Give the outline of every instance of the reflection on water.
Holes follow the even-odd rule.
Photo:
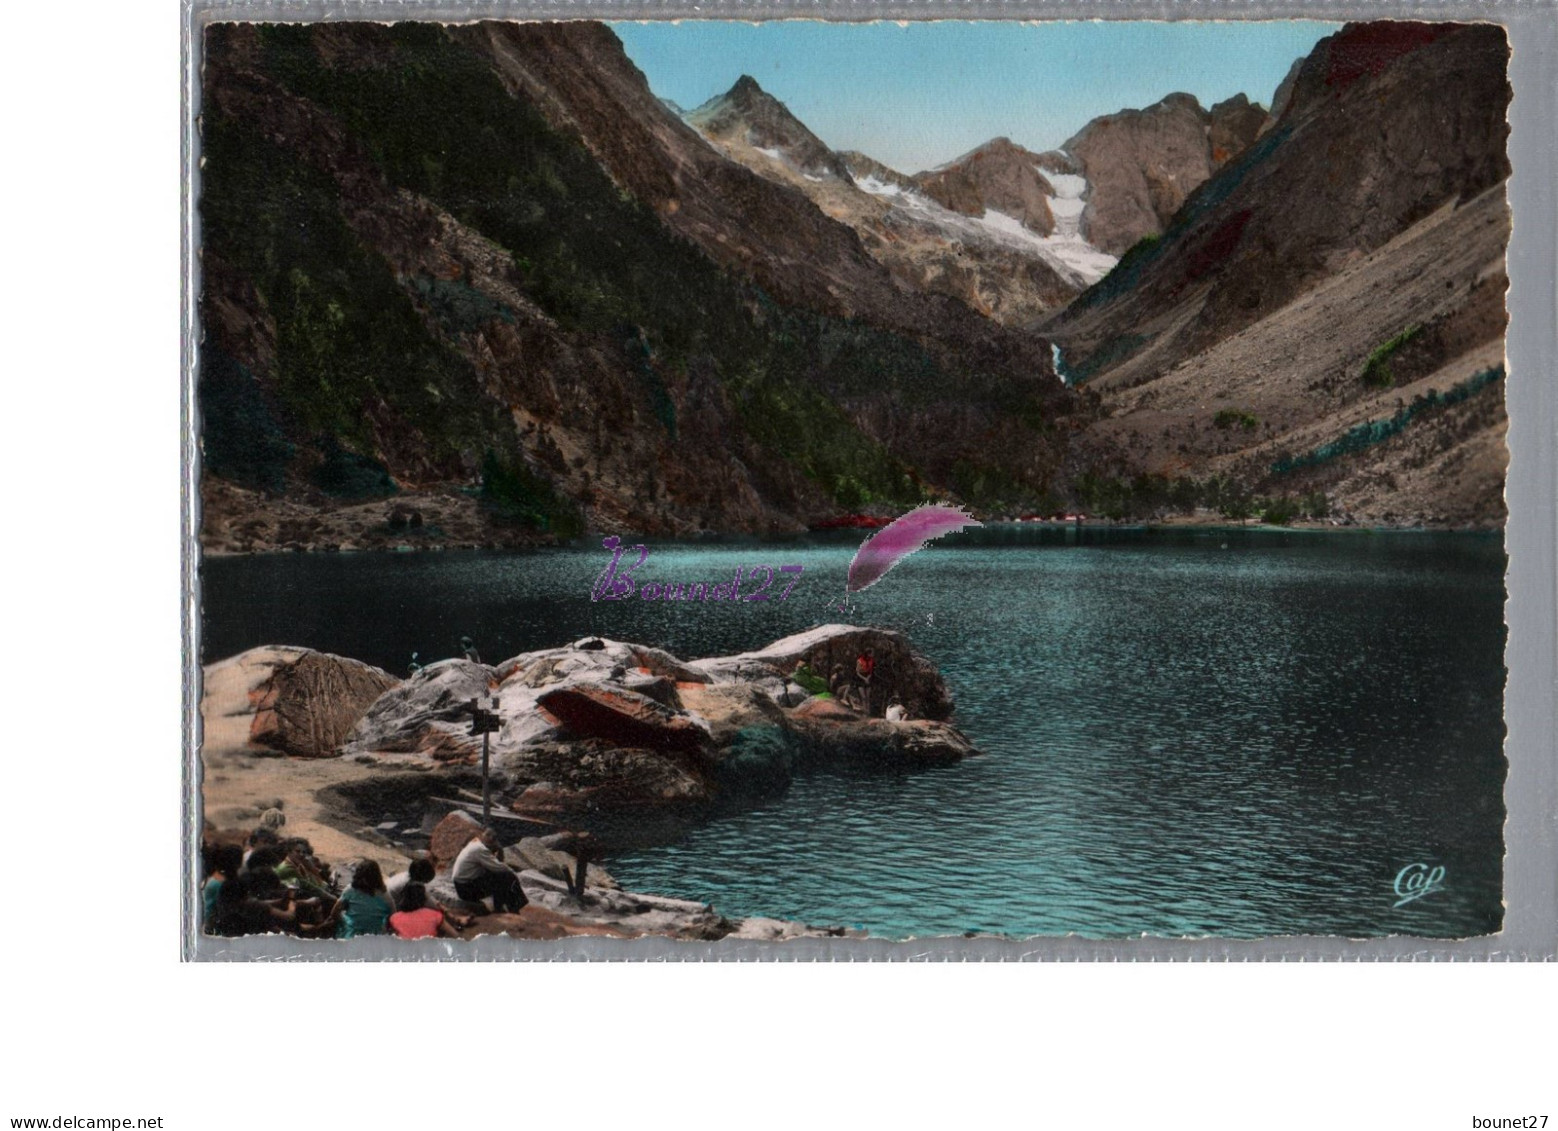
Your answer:
[[[403,671],[413,649],[426,660],[456,653],[460,634],[470,632],[489,661],[594,633],[657,644],[685,657],[743,651],[813,624],[845,619],[903,630],[939,667],[958,699],[957,723],[988,756],[951,768],[892,776],[808,775],[768,806],[704,825],[678,844],[622,855],[608,864],[627,886],[711,901],[728,915],[758,914],[860,926],[885,936],[965,933],[1121,935],[1408,934],[1451,937],[1497,930],[1502,919],[1503,553],[1498,538],[1457,535],[1216,531],[1036,534],[993,529],[917,555],[838,613],[855,539],[760,546],[656,546],[638,576],[648,580],[727,580],[737,565],[806,566],[788,601],[692,605],[589,601],[589,588],[608,557],[598,549],[543,553],[286,556],[208,561],[203,568],[207,660],[263,642],[305,643]],[[1444,889],[1396,909],[1392,880],[1412,863],[1445,866]]]

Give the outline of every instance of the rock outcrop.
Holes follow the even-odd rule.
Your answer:
[[[504,860],[517,871],[535,871],[570,885],[578,874],[578,856],[565,850],[583,839],[580,834],[567,832],[553,835],[524,837],[506,847]],[[429,835],[427,855],[437,873],[446,875],[461,850],[482,831],[477,816],[459,808],[451,812],[436,824]],[[586,869],[585,886],[617,889],[621,886],[601,867],[592,863]],[[440,890],[446,902],[458,902],[458,897],[451,886]]]
[[[731,656],[694,661],[690,666],[707,674],[712,684],[751,682],[780,702],[784,691],[776,683],[803,662],[822,677],[853,679],[856,658],[868,649],[874,653],[875,667],[873,678],[876,713],[880,714],[890,699],[899,698],[909,718],[943,721],[950,717],[954,707],[944,682],[931,664],[911,647],[901,634],[875,629],[830,624],[779,640],[758,651]]]
[[[1061,147],[1079,164],[1091,188],[1081,231],[1092,244],[1118,257],[1143,238],[1160,235],[1188,196],[1216,171],[1249,145],[1267,118],[1264,110],[1241,95],[1220,104],[1208,113],[1191,94],[1175,93],[1142,110],[1126,110],[1091,121]]]
[[[459,658],[434,664],[391,686],[365,710],[337,751],[362,763],[382,763],[386,794],[402,814],[410,788],[419,796],[436,796],[436,786],[408,770],[456,770],[465,781],[481,756],[481,738],[471,734],[471,698],[486,710],[496,698],[500,725],[488,738],[494,794],[506,819],[594,833],[608,844],[643,836],[655,841],[713,813],[783,792],[799,769],[812,765],[943,766],[975,754],[971,744],[949,722],[953,703],[938,672],[896,632],[831,624],[777,641],[758,651],[683,663],[663,650],[596,638],[518,656],[492,668]],[[788,678],[803,661],[848,695],[843,699],[809,695]],[[854,679],[855,659],[870,650],[877,665],[868,690]],[[371,786],[353,788],[358,818],[372,820]],[[255,652],[225,662],[240,669],[256,664]],[[902,707],[903,720],[882,718],[894,701]],[[436,856],[459,848],[434,844]]]
[[[1246,95],[1241,93],[1211,107],[1208,137],[1212,170],[1215,172],[1248,148],[1273,119],[1273,115],[1257,103],[1250,102]]]
[[[1065,304],[1077,289],[1097,281],[1138,239],[1159,234],[1187,195],[1252,142],[1269,119],[1264,109],[1240,94],[1205,111],[1191,95],[1173,94],[1146,110],[1129,110],[1091,121],[1060,150],[1037,154],[1001,136],[936,169],[906,176],[858,152],[835,154],[853,180],[823,170],[816,137],[786,112],[786,131],[737,128],[730,107],[738,101],[735,90],[688,117],[722,151],[760,175],[794,187],[858,232],[867,250],[903,282],[917,290],[947,293],[993,319],[1023,326]],[[742,84],[747,103],[762,93],[750,82]]]
[[[935,668],[896,631],[828,624],[775,642],[757,651],[685,662],[660,649],[595,637],[520,655],[492,667],[457,658],[431,665],[403,681],[390,680],[370,708],[342,677],[289,684],[289,719],[360,717],[337,752],[354,773],[314,797],[339,822],[370,838],[376,829],[421,827],[417,835],[438,873],[429,890],[441,904],[482,917],[473,931],[507,931],[531,938],[543,925],[460,902],[449,876],[450,865],[478,830],[481,795],[470,790],[482,740],[470,735],[469,700],[494,708],[502,725],[489,736],[494,827],[508,832],[506,853],[533,905],[546,913],[547,938],[598,928],[607,933],[713,939],[729,936],[772,939],[845,933],[775,920],[732,922],[704,904],[623,890],[598,862],[603,854],[625,845],[676,839],[691,823],[781,793],[805,767],[846,766],[893,772],[950,765],[978,752],[949,722],[953,701]],[[204,706],[209,725],[281,672],[304,661],[350,671],[366,666],[300,649],[262,647],[207,667]],[[801,663],[832,674],[842,697],[808,694],[789,678]],[[876,661],[869,689],[852,678],[856,658],[870,652]],[[229,749],[222,773],[239,773],[241,750]],[[882,716],[889,701],[904,707],[907,717],[890,721]],[[584,890],[575,890],[580,856],[587,857]],[[292,753],[315,758],[318,746],[298,746]],[[339,709],[330,700],[339,693],[349,701]]]
[[[369,707],[400,681],[382,670],[349,658],[296,647],[270,647],[251,650],[205,668],[204,728],[213,741],[227,749],[240,749],[309,758],[334,757]]]
[[[998,211],[1017,220],[1026,228],[1042,236],[1050,235],[1056,226],[1048,202],[1055,194],[1054,188],[1038,169],[1039,156],[1003,137],[998,137],[936,169],[918,174],[912,180],[922,191],[949,210],[980,218],[988,211]]]
[[[450,813],[435,825],[429,836],[428,857],[438,873],[447,873],[461,850],[480,834],[482,827],[479,821],[465,812],[459,810]]]
[[[833,624],[775,642],[757,652],[685,662],[660,650],[595,638],[515,657],[491,669],[459,659],[431,665],[391,690],[365,712],[341,752],[361,758],[413,754],[434,765],[474,765],[482,742],[469,734],[469,699],[480,698],[484,709],[496,697],[501,728],[490,736],[490,762],[510,811],[577,829],[599,825],[608,838],[628,817],[641,822],[657,812],[688,821],[722,804],[781,792],[804,763],[851,760],[902,765],[940,765],[974,753],[971,746],[946,721],[953,711],[950,696],[935,669],[896,632]],[[876,654],[869,715],[835,700],[810,697],[787,679],[800,662],[842,683],[852,683],[856,657],[869,648]],[[892,723],[880,716],[894,698],[905,708],[906,720]],[[389,763],[401,771],[406,761],[398,756]]]
[[[763,332],[792,336],[818,326],[802,364],[812,366],[806,383],[836,403],[852,423],[894,458],[912,466],[923,481],[977,494],[973,463],[1016,477],[1020,491],[1046,490],[1060,446],[1055,434],[1022,423],[1073,411],[1072,397],[1053,376],[1051,355],[1041,340],[1008,328],[952,295],[963,283],[920,287],[876,256],[846,207],[837,212],[826,194],[835,189],[863,196],[843,179],[824,175],[818,181],[765,156],[750,166],[664,109],[609,28],[582,20],[559,23],[487,23],[459,29],[460,41],[488,54],[504,81],[543,111],[556,126],[575,132],[619,186],[654,211],[664,225],[728,272],[761,288],[746,300],[767,311],[776,303],[807,316],[764,321]],[[1038,257],[1015,265],[1025,280],[1017,290],[1048,287],[1050,310],[1078,290]],[[798,422],[789,434],[816,432],[814,425]],[[749,356],[731,364],[738,371],[753,369]],[[838,445],[830,445],[827,461],[837,460]],[[763,403],[788,403],[789,392]],[[940,277],[941,268],[926,268],[924,275]]]
[[[805,126],[748,78],[736,88],[685,117],[714,148],[759,176],[807,196],[822,213],[853,228],[867,253],[885,268],[905,292],[949,296],[996,322],[1020,327],[1061,306],[1107,271],[1114,260],[1081,240],[1074,218],[1067,229],[1059,213],[1080,215],[1082,185],[1068,186],[1074,193],[1057,193],[1031,155],[1002,137],[939,170],[910,177],[860,152],[830,152]]]

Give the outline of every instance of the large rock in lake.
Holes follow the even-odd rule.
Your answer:
[[[407,754],[424,757],[431,766],[469,765],[479,760],[482,738],[470,735],[470,699],[480,699],[483,711],[495,709],[501,725],[488,737],[495,800],[521,815],[563,829],[587,830],[611,842],[654,838],[711,812],[783,792],[800,766],[834,762],[883,767],[923,766],[951,762],[975,751],[948,723],[952,700],[936,669],[897,632],[830,624],[777,641],[759,651],[687,662],[661,650],[596,637],[517,656],[491,668],[459,659],[432,665],[389,690],[364,714],[343,749],[357,757],[397,756],[386,760],[403,769]],[[838,699],[808,696],[787,679],[801,662],[845,685],[855,682],[855,659],[868,649],[875,654],[871,717]],[[879,717],[893,697],[903,703],[908,719],[894,723]]]

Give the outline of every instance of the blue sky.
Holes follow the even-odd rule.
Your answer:
[[[1057,147],[1091,118],[1125,108],[1144,108],[1172,91],[1188,91],[1207,106],[1240,92],[1265,105],[1293,62],[1341,25],[1310,21],[1153,22],[1131,21],[873,23],[685,21],[611,24],[656,94],[690,109],[729,88],[743,72],[752,75],[834,149],[859,149],[906,173],[933,167],[1001,134],[1037,151]]]

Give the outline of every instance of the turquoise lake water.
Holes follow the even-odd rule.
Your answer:
[[[1300,933],[1456,937],[1497,931],[1502,919],[1504,553],[1496,535],[1228,530],[1063,532],[988,528],[918,553],[839,612],[857,536],[766,545],[654,545],[640,581],[727,581],[738,566],[801,564],[805,570],[787,600],[693,605],[635,600],[591,603],[588,591],[609,556],[598,548],[517,554],[466,552],[271,556],[207,560],[202,569],[206,661],[261,643],[297,643],[354,656],[402,673],[414,649],[424,662],[455,654],[461,633],[473,635],[488,662],[592,634],[656,644],[686,658],[747,650],[816,624],[840,621],[899,629],[938,666],[957,700],[956,723],[985,754],[956,766],[901,774],[810,773],[770,804],[700,826],[679,842],[616,855],[606,865],[627,887],[707,900],[728,915],[764,915],[859,927],[885,937],[955,934],[1244,937]],[[1397,908],[1396,876],[1413,864],[1444,869],[1441,889]]]

